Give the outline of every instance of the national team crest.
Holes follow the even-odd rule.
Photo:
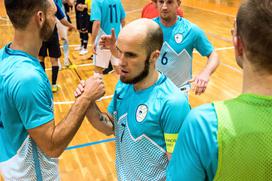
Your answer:
[[[146,105],[142,104],[143,105],[139,105],[136,112],[136,118],[137,122],[142,122],[146,117],[148,111],[148,107]]]
[[[176,34],[174,38],[175,38],[176,43],[181,43],[183,39],[183,38],[182,34]]]

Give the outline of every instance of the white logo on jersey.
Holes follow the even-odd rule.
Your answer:
[[[181,43],[183,39],[183,38],[182,34],[176,34],[174,38],[175,38],[176,43]]]
[[[148,107],[147,106],[142,104],[143,105],[139,105],[136,112],[136,119],[138,122],[142,122],[145,118],[147,114],[148,110]]]

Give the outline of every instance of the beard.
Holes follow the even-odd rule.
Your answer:
[[[131,79],[127,79],[127,81],[124,77],[120,76],[120,80],[124,83],[129,84],[135,84],[141,81],[148,76],[149,72],[150,63],[149,61],[151,54],[149,54],[146,59],[145,61],[145,65],[143,70],[135,77]]]
[[[54,30],[54,28],[51,28],[51,27],[48,20],[46,18],[45,21],[42,27],[40,32],[40,36],[43,41],[45,41],[49,40]]]

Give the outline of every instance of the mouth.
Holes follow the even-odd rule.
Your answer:
[[[126,76],[129,72],[123,69],[121,69],[120,75],[122,76]]]

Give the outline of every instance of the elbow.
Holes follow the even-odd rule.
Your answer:
[[[113,131],[112,130],[110,131],[104,131],[104,133],[103,131],[104,135],[109,136],[113,135]]]
[[[50,158],[56,158],[61,157],[59,156],[63,153],[64,149],[59,148],[56,146],[52,145],[48,145],[48,147],[46,149],[42,150],[45,155]]]
[[[100,28],[101,23],[99,22],[101,21],[94,21],[94,25],[93,26],[97,28]]]

